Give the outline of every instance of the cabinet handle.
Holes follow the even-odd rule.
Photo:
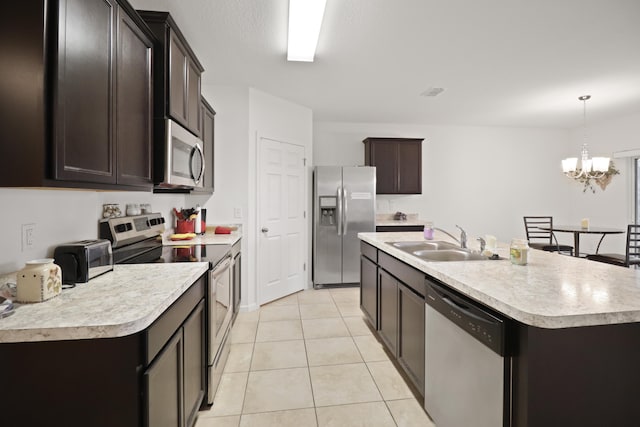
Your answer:
[[[269,230],[269,228],[265,227],[264,227],[261,229],[262,233],[267,233]]]

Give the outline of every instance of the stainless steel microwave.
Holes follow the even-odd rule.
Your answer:
[[[176,122],[170,119],[164,119],[164,131],[165,147],[163,170],[162,177],[156,185],[160,187],[171,188],[194,188],[203,187],[205,164],[205,159],[203,151],[203,142],[197,137]]]

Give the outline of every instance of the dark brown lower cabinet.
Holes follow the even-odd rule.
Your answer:
[[[206,359],[205,350],[205,304],[202,300],[183,325],[184,351],[184,393],[185,425],[188,426],[194,425],[196,416],[205,393],[205,373],[204,364]]]
[[[398,285],[399,307],[399,319],[398,332],[399,336],[398,353],[398,360],[403,368],[420,392],[424,393],[425,346],[425,298],[415,292],[401,283]]]
[[[398,281],[392,276],[384,270],[378,268],[378,276],[380,291],[379,335],[385,343],[392,354],[397,356],[398,320]]]
[[[361,270],[360,272],[361,282],[360,303],[361,309],[374,329],[378,329],[378,298],[377,275],[377,265],[366,257],[361,255]]]
[[[425,274],[382,251],[366,243],[361,243],[361,308],[371,325],[376,327],[378,336],[406,374],[417,390],[423,395],[424,392],[425,334],[425,307],[424,290]],[[372,261],[371,257],[375,258],[377,262]]]
[[[634,427],[640,425],[640,406],[637,401],[640,372],[638,365],[640,358],[640,323],[629,323],[573,328],[551,329],[538,328],[521,324],[514,325],[512,332],[514,349],[512,357],[512,387],[510,393],[512,408],[512,427],[576,426],[585,427],[613,426],[620,427]]]
[[[3,405],[11,409],[2,413],[0,426],[25,427],[58,425],[68,427],[192,427],[205,392],[205,275],[198,280],[153,323],[145,330],[123,337],[38,342],[0,343],[0,366],[10,366],[2,375],[2,385],[9,384],[10,390],[0,392]]]
[[[145,427],[183,427],[183,416],[184,398],[182,390],[183,376],[183,362],[184,344],[182,330],[181,328],[166,345],[162,352],[155,359],[144,375],[145,379],[146,401],[147,410],[145,412],[146,417]]]
[[[205,392],[205,372],[204,368],[205,352],[204,342],[205,330],[205,304],[202,300],[189,316],[180,329],[173,336],[145,373],[146,397],[147,409],[146,413],[147,419],[146,427],[180,427],[193,425]]]

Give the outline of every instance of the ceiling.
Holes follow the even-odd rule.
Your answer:
[[[640,112],[640,0],[328,0],[314,63],[296,63],[286,61],[288,0],[130,0],[136,9],[167,10],[172,14],[205,68],[203,84],[248,86],[311,108],[316,121],[412,123],[421,124],[572,128],[582,124],[582,104],[577,98],[585,93],[593,96],[587,105],[587,119],[592,122]],[[446,89],[435,98],[420,95],[432,86]]]

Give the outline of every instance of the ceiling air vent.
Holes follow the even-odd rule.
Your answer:
[[[420,96],[427,97],[434,97],[440,94],[445,90],[444,88],[436,87],[431,87],[424,91],[425,92],[420,93]]]

